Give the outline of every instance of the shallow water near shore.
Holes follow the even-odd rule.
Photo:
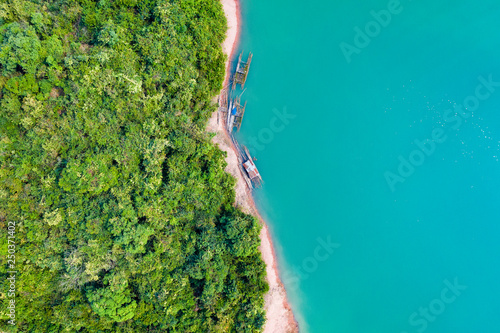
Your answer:
[[[372,11],[378,12],[392,6],[388,1],[273,1],[242,1],[242,35],[240,49],[255,53],[242,100],[249,102],[238,139],[250,148],[265,182],[264,187],[255,193],[257,204],[269,224],[277,252],[280,272],[302,332],[321,333],[422,332],[491,333],[500,331],[500,295],[498,255],[500,251],[500,209],[500,86],[487,81],[500,81],[500,35],[497,25],[500,5],[497,1],[401,1],[400,7],[392,7],[391,22],[379,17],[386,26],[369,25],[369,45],[360,43],[348,62],[340,47],[342,41],[356,48],[354,27],[364,30],[367,23],[375,20]],[[465,101],[475,111],[456,116],[454,105]],[[424,146],[421,142],[434,137],[435,141]]]

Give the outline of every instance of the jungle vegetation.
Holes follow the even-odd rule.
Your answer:
[[[0,5],[0,228],[0,285],[0,329],[9,332],[260,332],[264,324],[263,297],[268,288],[265,278],[265,266],[258,251],[260,226],[256,220],[235,208],[234,179],[224,171],[226,155],[211,142],[211,134],[205,132],[205,124],[215,108],[213,98],[222,86],[225,58],[220,47],[226,32],[226,21],[219,0],[1,0]],[[7,227],[9,221],[16,222],[16,326],[7,323]]]

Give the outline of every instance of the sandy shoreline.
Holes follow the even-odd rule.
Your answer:
[[[217,118],[217,112],[214,112],[211,117],[207,126],[207,131],[217,133],[212,142],[217,143],[220,149],[227,152],[226,161],[228,164],[225,170],[235,177],[237,181],[235,190],[236,192],[236,205],[245,212],[253,215],[257,217],[263,227],[260,234],[261,244],[260,249],[263,259],[266,264],[267,279],[269,284],[269,291],[265,296],[266,324],[265,323],[264,333],[295,333],[299,332],[297,323],[289,305],[284,287],[279,277],[278,273],[276,256],[274,250],[267,226],[257,210],[251,193],[244,179],[238,166],[238,162],[236,150],[225,129],[222,120],[218,125]],[[241,19],[238,0],[221,0],[228,24],[228,29],[226,39],[223,44],[223,52],[228,55],[228,60],[226,63],[226,76],[224,82],[225,87],[229,79],[230,67],[230,60],[234,58],[234,54],[239,39]]]

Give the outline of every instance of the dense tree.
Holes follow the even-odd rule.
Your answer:
[[[266,291],[265,268],[258,250],[260,227],[255,219],[234,208],[234,181],[225,171],[224,153],[214,146],[204,128],[208,117],[215,109],[212,99],[221,87],[224,73],[224,56],[220,46],[225,34],[225,18],[218,0],[59,0],[49,1],[5,0],[0,6],[0,243],[1,266],[0,329],[11,332],[260,332],[264,322],[263,295]],[[16,327],[7,323],[6,308],[10,299],[7,295],[7,226],[9,221],[16,221]]]

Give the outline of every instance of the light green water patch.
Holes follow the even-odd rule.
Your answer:
[[[456,130],[442,117],[445,112],[475,93],[481,77],[500,82],[500,35],[496,26],[500,5],[494,1],[401,1],[399,14],[391,14],[391,21],[376,34],[348,62],[340,46],[344,42],[355,46],[357,26],[364,32],[367,24],[375,19],[373,14],[390,8],[390,1],[354,2],[350,1],[268,2],[259,0],[242,3],[243,19],[242,49],[253,52],[254,56],[243,99],[249,102],[239,137],[257,158],[256,163],[264,179],[264,187],[255,194],[260,209],[269,222],[278,254],[282,277],[303,332],[353,333],[380,332],[498,332],[500,325],[496,310],[500,307],[500,289],[496,283],[499,273],[496,257],[498,250],[499,190],[500,90],[491,92]],[[430,139],[435,128],[441,130],[446,138],[400,183],[392,191],[384,176],[387,171],[397,175],[401,157],[407,160],[418,147],[415,142]],[[444,292],[452,302],[442,300],[443,291],[456,280],[458,285],[468,287],[455,293]],[[335,245],[330,254],[321,244],[328,241]],[[419,308],[430,311],[428,316],[420,312]]]

